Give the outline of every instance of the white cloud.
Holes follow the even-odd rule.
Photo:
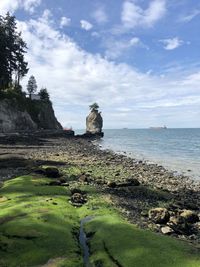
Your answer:
[[[108,20],[107,14],[106,13],[104,7],[100,6],[98,6],[96,10],[93,12],[92,16],[96,21],[98,24],[103,24],[107,22]]]
[[[4,15],[8,11],[12,13],[18,9],[23,9],[30,13],[33,13],[36,7],[40,5],[41,1],[42,0],[1,0],[0,3],[0,14]]]
[[[81,20],[80,22],[81,26],[81,28],[87,31],[91,30],[93,27],[93,25],[89,22],[85,20]]]
[[[192,125],[198,126],[199,118],[200,92],[199,73],[187,75],[185,73],[185,82],[183,84],[182,73],[176,77],[166,74],[166,77],[161,78],[157,76],[140,72],[125,64],[118,64],[109,61],[98,55],[93,55],[81,49],[73,40],[54,29],[51,23],[47,20],[41,18],[37,20],[31,20],[27,22],[19,22],[19,27],[29,48],[28,52],[26,56],[29,63],[30,73],[23,81],[24,89],[30,74],[34,75],[37,80],[39,88],[45,86],[49,90],[55,109],[56,114],[58,118],[64,126],[72,126],[75,128],[84,128],[85,124],[85,118],[88,112],[88,105],[95,101],[99,103],[103,113],[105,127],[143,127],[147,127],[151,125],[161,125],[165,124],[176,127],[182,123],[182,126]],[[137,39],[133,39],[132,43],[137,45]]]
[[[33,13],[36,7],[40,5],[41,1],[42,0],[26,0],[22,1],[23,6],[24,4],[24,9],[29,12],[32,13]]]
[[[164,49],[167,50],[173,50],[181,46],[184,42],[177,37],[173,37],[175,38],[164,39],[159,41],[162,42],[164,45]]]
[[[105,54],[107,58],[111,59],[115,59],[122,55],[125,52],[129,49],[135,47],[135,48],[139,47],[143,48],[147,48],[141,41],[138,37],[134,37],[128,40],[114,40],[113,38],[107,39],[106,40],[104,43],[105,48],[106,46],[106,50]]]
[[[149,5],[148,9],[143,9],[133,1],[129,0],[126,0],[123,5],[123,8],[121,18],[124,27],[129,28],[134,28],[139,26],[146,27],[150,27],[152,26],[165,15],[166,11],[166,1],[164,0],[152,0]]]
[[[63,16],[60,21],[60,27],[62,28],[66,26],[69,26],[71,23],[71,19],[64,16]]]
[[[181,17],[180,17],[179,21],[182,22],[189,22],[195,18],[196,16],[200,15],[200,10],[199,9],[195,9],[197,10],[194,10],[190,13]]]

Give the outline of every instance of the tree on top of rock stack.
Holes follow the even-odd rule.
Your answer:
[[[99,106],[96,102],[94,103],[89,106],[90,110],[94,110],[98,111],[99,107]]]
[[[102,133],[103,121],[101,114],[101,112],[98,112],[99,106],[97,103],[93,103],[93,104],[89,106],[89,107],[91,111],[89,115],[87,116],[86,121],[86,132],[92,134],[100,134]]]

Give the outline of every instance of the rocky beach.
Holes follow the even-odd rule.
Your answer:
[[[164,205],[174,217],[185,210],[192,210],[194,213],[199,214],[200,192],[200,183],[184,176],[175,174],[156,164],[149,164],[139,160],[130,158],[124,155],[120,155],[108,150],[101,150],[98,145],[98,141],[92,141],[86,138],[54,138],[50,139],[32,138],[26,138],[21,137],[21,139],[13,138],[11,144],[7,140],[7,144],[2,143],[0,153],[0,165],[1,171],[0,175],[1,183],[16,176],[23,175],[34,172],[43,165],[52,165],[57,167],[61,173],[64,168],[69,165],[76,165],[79,169],[80,173],[77,177],[76,183],[81,182],[92,185],[101,189],[103,194],[108,194],[114,203],[129,220],[144,228],[149,227],[157,231],[162,231],[162,224],[153,224],[148,218],[148,210],[151,208]],[[175,230],[172,234],[177,237],[191,240],[198,241],[200,237],[198,231],[199,223],[191,227],[196,227],[194,233],[191,231],[191,235],[186,231],[182,230],[177,235]]]
[[[52,138],[24,137],[20,134],[20,138],[11,136],[13,137],[8,137],[5,144],[5,136],[1,139],[0,150],[0,205],[4,205],[4,211],[8,211],[12,201],[12,195],[7,195],[9,192],[9,183],[15,183],[15,180],[19,179],[25,183],[26,179],[33,179],[34,183],[40,183],[41,177],[47,177],[48,181],[42,182],[43,186],[58,190],[67,190],[65,194],[69,193],[68,201],[70,205],[76,209],[87,209],[87,212],[80,211],[78,222],[81,218],[91,216],[104,218],[105,213],[117,213],[120,219],[127,221],[127,224],[134,225],[139,229],[149,230],[157,233],[159,238],[167,234],[172,242],[178,239],[193,250],[199,251],[200,231],[199,215],[200,191],[200,184],[186,177],[178,176],[164,169],[162,166],[150,164],[118,154],[108,150],[101,150],[98,145],[98,140],[92,140],[87,138],[73,137],[56,137]],[[10,220],[14,223],[16,219],[10,215],[1,215],[0,219],[1,225],[5,231],[7,222],[9,226]],[[0,237],[0,247],[2,247],[9,257],[9,244],[4,239],[6,234]],[[48,193],[49,197],[46,201],[53,201],[54,205],[58,204],[58,193]],[[94,232],[88,229],[86,224],[86,232],[87,238],[93,239]],[[33,195],[29,188],[28,191],[23,193],[26,200]],[[93,266],[115,266],[115,265],[98,264],[98,260],[93,260]],[[104,205],[109,205],[109,211],[105,211]],[[7,234],[8,239],[15,238],[11,234]],[[20,197],[18,194],[18,188],[16,191],[16,198]],[[95,204],[91,204],[95,194]],[[27,236],[23,237],[28,241],[30,232]],[[92,253],[92,243],[88,243]],[[7,266],[3,265],[4,261],[0,262],[0,266]],[[104,252],[108,254],[107,250],[104,246]],[[114,253],[110,258],[116,258]],[[125,264],[116,266],[130,266]],[[74,229],[76,236],[78,230]],[[71,266],[83,266],[81,265],[68,265]],[[26,183],[25,186],[22,190],[26,190]],[[19,266],[14,264],[9,266]],[[58,264],[53,266],[63,266]]]

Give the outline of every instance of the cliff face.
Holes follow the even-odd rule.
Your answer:
[[[38,129],[36,124],[26,110],[24,111],[20,111],[18,107],[17,103],[15,100],[5,99],[4,100],[0,100],[0,132],[12,132],[24,130],[34,130]]]
[[[42,101],[32,101],[28,99],[26,104],[22,108],[16,99],[4,99],[0,101],[0,132],[4,132],[4,133],[8,132],[25,131],[33,131],[39,129],[51,129],[53,130],[62,129],[61,125],[56,119],[52,105],[50,101],[46,102]]]
[[[33,119],[36,123],[37,124],[39,129],[62,129],[62,127],[55,116],[55,115],[51,102],[35,101],[33,101],[33,106],[36,112],[36,114],[34,114]]]
[[[103,123],[103,119],[102,118],[101,113],[100,113],[96,110],[92,110],[88,116],[87,115],[86,122],[86,132],[88,133],[97,134],[102,132]]]

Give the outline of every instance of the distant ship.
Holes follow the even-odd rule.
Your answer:
[[[164,125],[165,126],[157,127],[150,127],[150,129],[158,130],[162,129],[166,129],[168,128]]]

